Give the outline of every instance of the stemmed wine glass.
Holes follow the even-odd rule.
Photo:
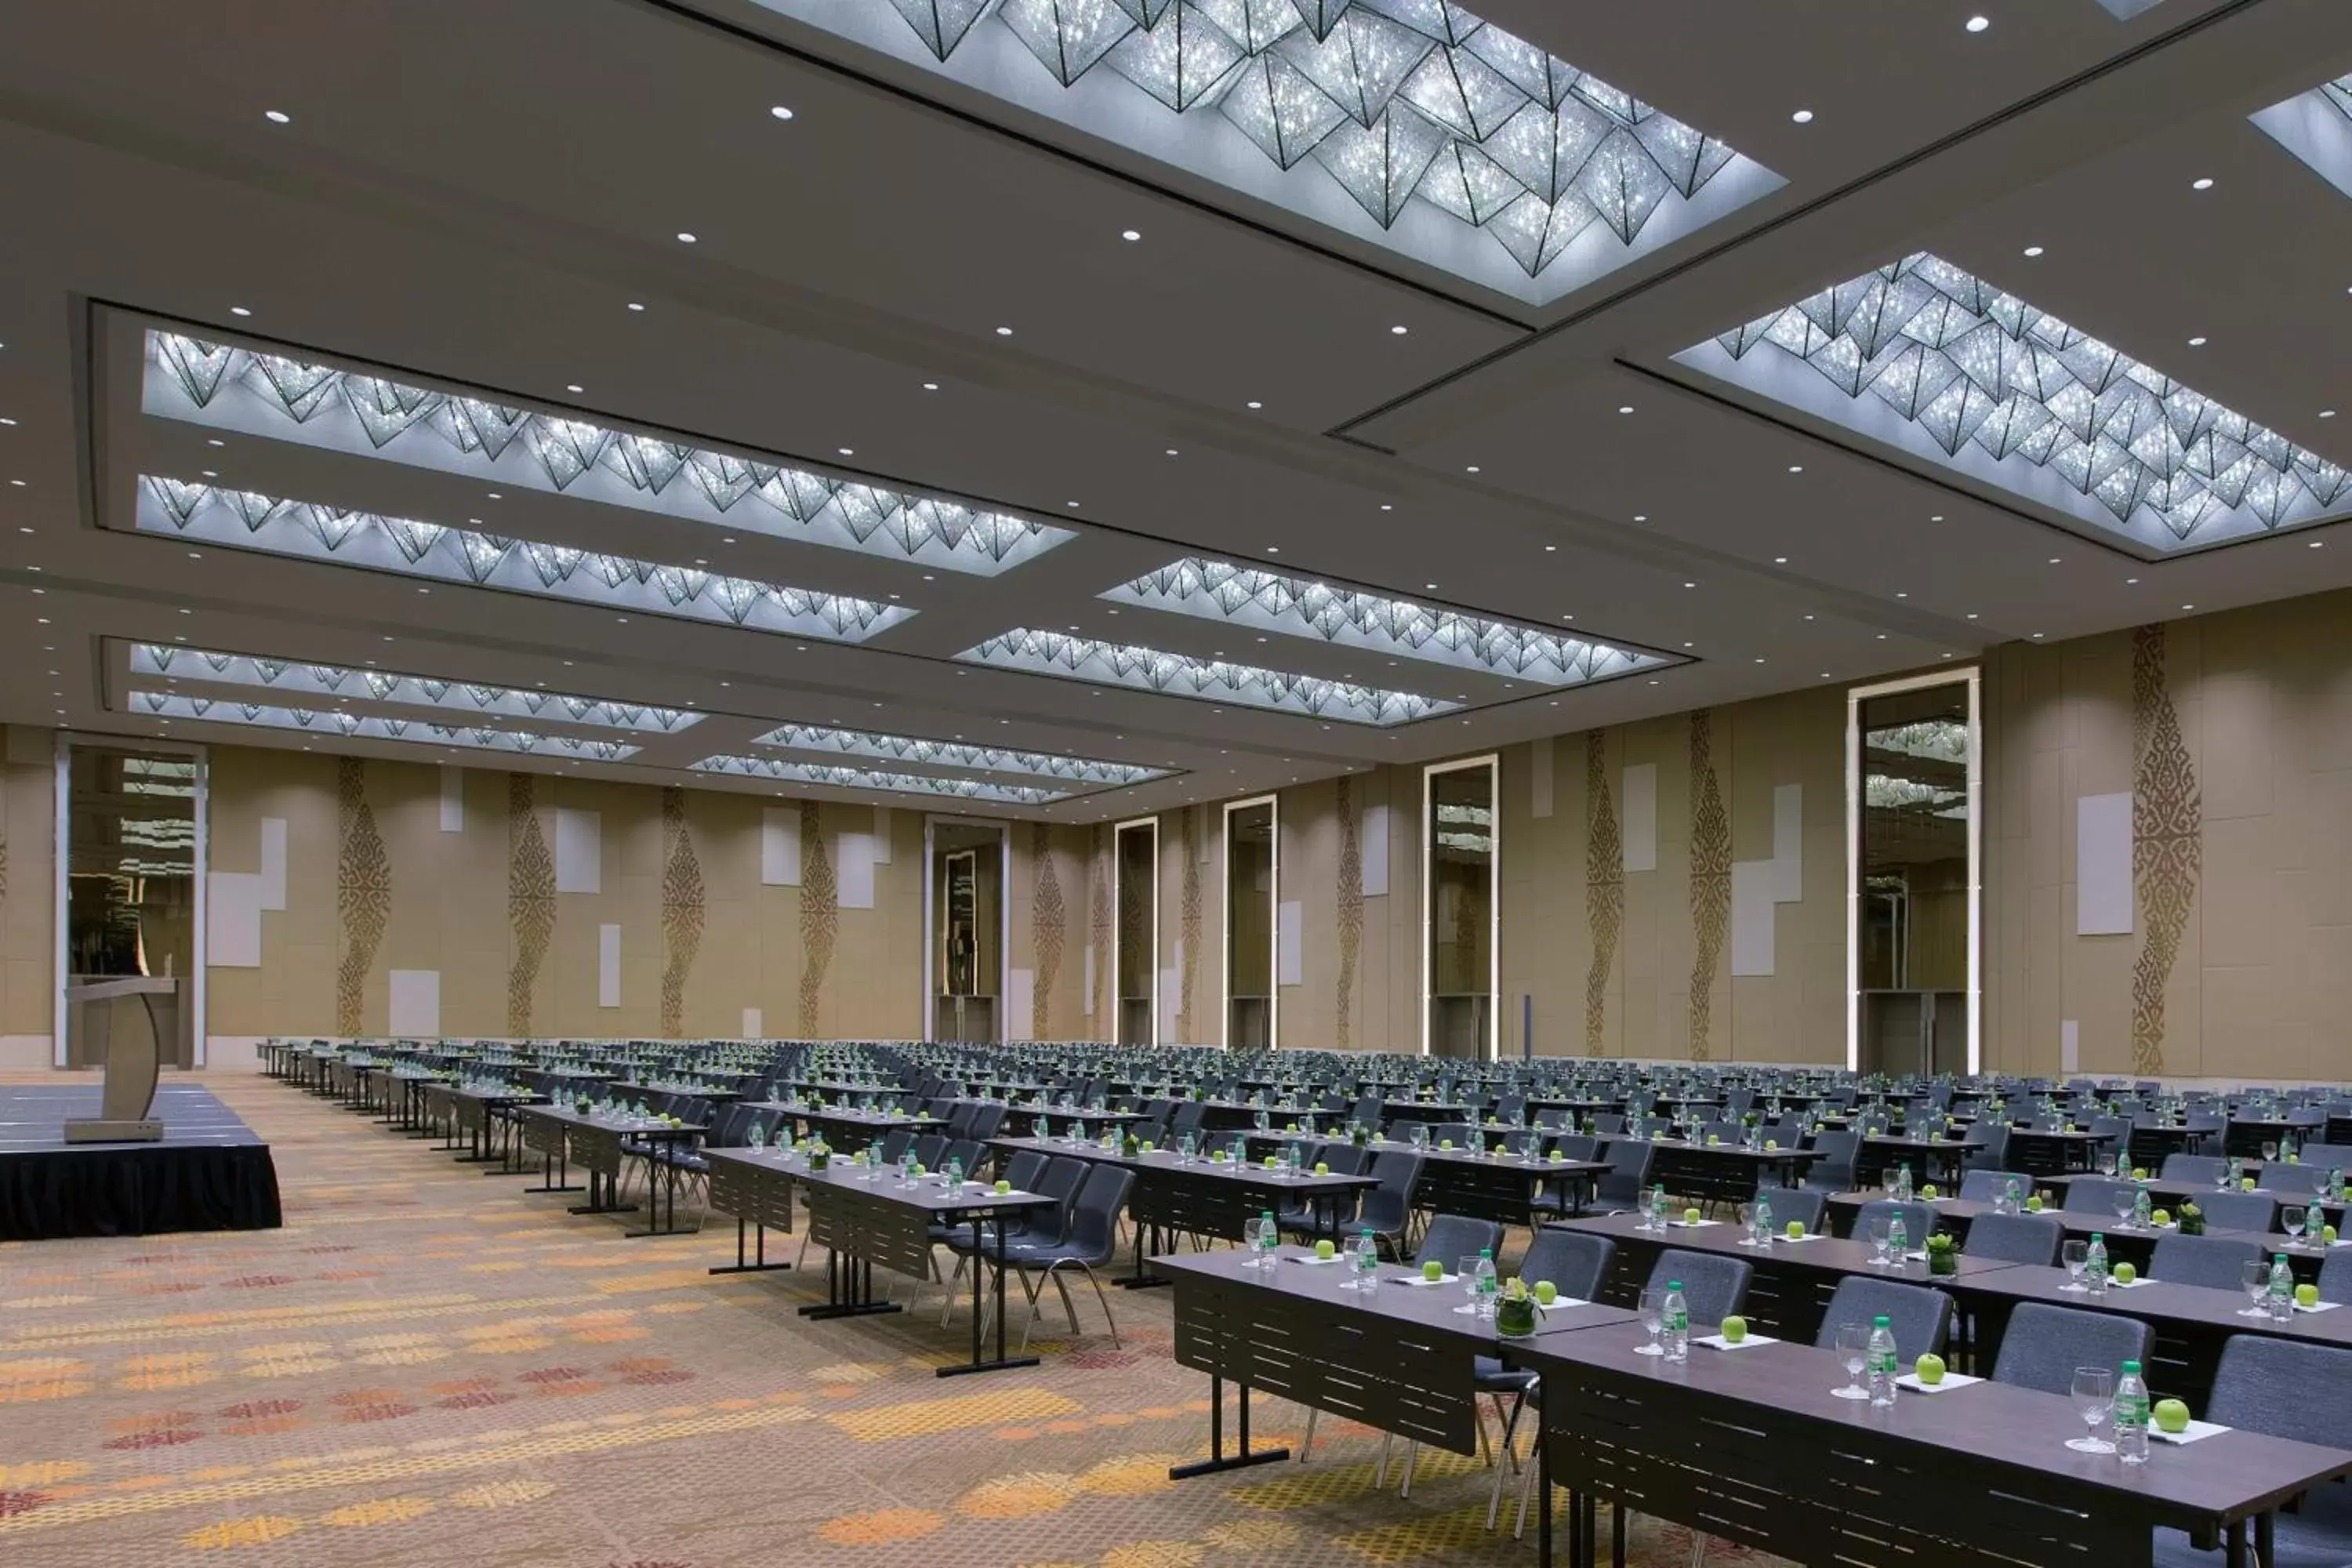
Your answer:
[[[2128,1187],[2118,1187],[2113,1194],[2113,1205],[2116,1214],[2119,1228],[2131,1228],[2136,1210],[2136,1190]]]
[[[2306,1214],[2304,1208],[2290,1202],[2282,1205],[2281,1223],[2289,1238],[2289,1247],[2299,1247],[2305,1228]]]
[[[2088,1260],[2088,1241],[2081,1238],[2070,1238],[2063,1244],[2062,1257],[2069,1277],[2067,1285],[2063,1289],[2069,1292],[2081,1292],[2088,1289],[2084,1280]]]
[[[1665,1291],[1661,1288],[1644,1288],[1640,1296],[1639,1309],[1643,1324],[1650,1337],[1650,1342],[1637,1349],[1637,1353],[1649,1356],[1664,1355],[1664,1347],[1659,1342],[1663,1325],[1663,1311]]]
[[[2116,1451],[2113,1444],[2095,1436],[2097,1429],[2110,1418],[2113,1406],[2113,1373],[2105,1367],[2078,1367],[2074,1373],[2072,1385],[2074,1400],[2087,1429],[2084,1436],[2068,1440],[2066,1447],[2075,1451],[2091,1454],[2109,1454]]]
[[[2237,1315],[2260,1318],[2268,1316],[2265,1302],[2268,1294],[2270,1266],[2258,1258],[2246,1260],[2242,1270],[2242,1283],[2252,1301],[2248,1308],[2239,1310]]]
[[[1887,1217],[1877,1217],[1869,1222],[1869,1237],[1874,1247],[1873,1267],[1887,1267],[1890,1262],[1889,1252],[1891,1223]]]
[[[1463,1305],[1453,1310],[1456,1315],[1475,1315],[1478,1310],[1478,1288],[1477,1268],[1480,1259],[1474,1255],[1456,1258],[1456,1275],[1464,1289],[1465,1300]]]
[[[1832,1391],[1836,1397],[1851,1400],[1861,1400],[1869,1398],[1869,1389],[1861,1383],[1861,1375],[1868,1361],[1868,1348],[1871,1332],[1870,1326],[1860,1322],[1849,1322],[1839,1325],[1836,1340],[1837,1351],[1848,1374],[1847,1385]]]

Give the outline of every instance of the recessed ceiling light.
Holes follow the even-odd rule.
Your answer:
[[[2137,585],[2140,580],[2137,577],[2129,577],[2125,580],[2127,585]]]
[[[1402,324],[1395,324],[1390,329],[1392,335],[1402,336],[1408,333],[1409,328]]]
[[[1979,618],[1979,613],[1970,612],[1966,614],[1966,618],[1972,621]]]
[[[1385,512],[1393,510],[1393,506],[1390,503],[1383,503],[1380,506],[1380,510]]]
[[[1685,581],[1682,585],[1686,589],[1695,589],[1697,585],[1695,581]]]
[[[1898,599],[1907,599],[1907,591],[1898,591],[1893,595]]]
[[[584,389],[580,384],[566,384],[567,392],[572,394],[582,394]]]
[[[1269,554],[1280,554],[1280,546],[1268,545],[1265,549],[1265,552]]]
[[[2336,416],[2336,410],[2331,408],[2319,411],[2318,417],[2324,419],[2333,418]],[[11,421],[0,421],[0,423],[14,423]]]
[[[940,384],[928,382],[922,384],[922,389],[927,392],[937,393],[940,389]]]
[[[1940,523],[1945,520],[1943,514],[1933,514],[1929,517],[1928,521]]]
[[[242,318],[247,318],[252,316],[251,309],[241,306],[231,306],[230,310],[232,315]]]
[[[1008,326],[1000,325],[994,329],[995,334],[1001,337],[1009,337],[1013,335],[1013,330]]]
[[[2053,557],[2048,559],[2047,564],[2056,565],[2062,563],[2062,558]]]
[[[1081,503],[1074,500],[1066,501],[1066,507],[1069,509],[1078,509]]]
[[[1759,656],[1755,658],[1753,661],[1755,663],[1760,665],[1766,662],[1765,658]]]
[[[631,301],[626,303],[626,309],[633,312],[643,312],[646,308],[642,302]]]
[[[1809,109],[1800,109],[1792,112],[1791,119],[1793,122],[1801,125],[1811,123],[1814,118],[1814,112]]]
[[[2188,341],[2189,346],[2204,346],[2208,340],[2202,335],[2190,337]]]
[[[1556,552],[1558,549],[1557,545],[1547,544],[1543,548],[1546,552]]]
[[[265,119],[273,123],[282,125],[290,123],[290,116],[282,110],[273,109],[265,111]]]
[[[2193,604],[2188,604],[2184,603],[2180,607],[2182,611],[2192,611],[2194,607]]]
[[[1648,520],[1647,514],[1635,514],[1632,520],[1637,523],[1646,523]]]
[[[1989,18],[1979,14],[1969,18],[1965,25],[1965,30],[1972,34],[1980,33],[1988,29],[1990,25]]]
[[[2033,245],[2023,248],[2022,254],[2029,258],[2037,258],[2044,254],[2044,247],[2039,245]]]
[[[1787,471],[1791,474],[1800,474],[1804,471],[1802,465],[1790,465]]]
[[[1253,400],[1246,403],[1246,407],[1251,410],[1261,410],[1264,405],[1261,401]]]
[[[1166,448],[1165,455],[1169,457],[1176,457],[1180,455],[1178,448]]]
[[[2315,540],[2309,542],[2307,548],[2314,549],[2318,549],[2324,546],[2324,541],[2317,541]]]
[[[1434,582],[1425,583],[1425,591],[1435,591],[1439,585]]]
[[[779,105],[772,107],[770,112],[772,118],[781,121],[789,121],[794,118],[794,111],[787,106]]]
[[[2210,177],[2201,177],[2192,182],[2192,189],[2198,191],[2204,191],[2212,187],[2214,181]]]
[[[1785,556],[1776,556],[1774,559],[1774,563],[1779,564],[1784,564],[1788,563],[1789,558]]]
[[[1633,405],[1620,405],[1617,411],[1621,416],[1631,415],[1635,411]]]
[[[855,449],[846,447],[837,447],[837,453],[843,457],[855,456]]]
[[[8,482],[13,488],[26,488],[27,482],[20,479],[11,479]]]
[[[1467,473],[1475,474],[1482,472],[1481,467],[1477,465],[1467,465],[1465,470]]]
[[[679,231],[676,237],[678,242],[689,245],[698,243],[698,237],[691,231]]]

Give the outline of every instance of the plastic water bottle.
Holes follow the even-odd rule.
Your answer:
[[[2147,1184],[2143,1181],[2136,1185],[2133,1205],[2133,1227],[2140,1229],[2148,1228],[2152,1223],[2152,1203]]]
[[[2274,1255],[2268,1287],[2267,1308],[2270,1318],[2274,1321],[2283,1323],[2292,1321],[2294,1301],[2294,1280],[2286,1256],[2281,1253]]]
[[[1896,1201],[1910,1202],[1914,1195],[1914,1182],[1910,1164],[1906,1162],[1899,1165],[1895,1193]]]
[[[1365,1289],[1375,1289],[1378,1276],[1378,1249],[1373,1230],[1368,1226],[1361,1229],[1355,1253],[1355,1267],[1360,1288]]]
[[[1652,1229],[1662,1230],[1667,1228],[1667,1201],[1665,1188],[1662,1183],[1654,1186],[1650,1206]]]
[[[1888,1231],[1888,1259],[1891,1264],[1901,1265],[1908,1249],[1907,1226],[1901,1214],[1897,1213],[1890,1217]]]
[[[1769,1245],[1773,1234],[1773,1215],[1769,1199],[1759,1195],[1755,1202],[1751,1213],[1751,1240],[1759,1246]]]
[[[1274,1211],[1263,1211],[1255,1227],[1255,1244],[1262,1263],[1269,1265],[1273,1262],[1278,1245],[1278,1234]]]
[[[2103,1233],[2093,1233],[2087,1250],[2084,1278],[2090,1290],[2095,1294],[2102,1294],[2106,1290],[2108,1283],[2108,1258]]]
[[[2325,1248],[2325,1212],[2317,1197],[2314,1196],[2307,1205],[2305,1215],[2305,1233],[2314,1247]]]
[[[1661,1309],[1661,1330],[1664,1362],[1671,1363],[1685,1363],[1687,1359],[1689,1313],[1681,1281],[1669,1281],[1667,1292]]]
[[[899,1183],[906,1187],[914,1185],[913,1168],[915,1162],[911,1142],[901,1153],[898,1163]]]
[[[1897,1394],[1896,1379],[1900,1373],[1899,1355],[1889,1316],[1882,1314],[1875,1316],[1867,1348],[1868,1384],[1871,1405],[1875,1407],[1891,1407],[1895,1404]]]
[[[1185,1164],[1192,1163],[1196,1154],[1196,1142],[1194,1134],[1189,1131],[1181,1135],[1179,1145],[1179,1163]]]
[[[1247,1163],[1247,1150],[1245,1138],[1237,1133],[1233,1140],[1230,1151],[1230,1158],[1234,1165],[1239,1167]]]
[[[2141,1363],[2134,1359],[2122,1362],[2121,1374],[2115,1388],[2112,1405],[2113,1440],[2119,1459],[2126,1464],[2145,1464],[2149,1457],[2147,1427],[2150,1412],[2148,1392],[2141,1375]]]
[[[2243,1176],[2243,1160],[2242,1156],[2231,1156],[2228,1161],[2224,1184],[2228,1188],[2234,1189],[2239,1187]]]
[[[2329,1173],[2327,1187],[2327,1194],[2332,1201],[2342,1202],[2345,1197],[2345,1176],[2341,1167],[2332,1167]]]
[[[963,1171],[960,1160],[951,1158],[945,1164],[942,1185],[951,1190],[960,1188],[963,1181]]]
[[[2013,1178],[2007,1182],[2004,1194],[2005,1201],[2000,1212],[2011,1214],[2021,1213],[2022,1205],[2022,1197],[2020,1182]]]
[[[1499,1280],[1494,1265],[1492,1248],[1482,1248],[1475,1278],[1475,1291],[1479,1317],[1491,1318],[1496,1314]]]

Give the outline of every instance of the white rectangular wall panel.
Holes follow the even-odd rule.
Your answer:
[[[835,852],[837,896],[836,904],[839,909],[871,909],[875,907],[875,839],[870,833],[846,832],[837,835]]]
[[[265,816],[259,820],[259,909],[283,912],[287,907],[287,861],[288,825],[284,818]]]
[[[2130,934],[2135,929],[2133,864],[2133,795],[2127,792],[2079,797],[2077,803],[2076,886],[2076,932],[2081,935]]]
[[[1801,784],[1777,784],[1774,791],[1771,898],[1776,902],[1801,902],[1802,896],[1802,816],[1803,796]]]
[[[874,809],[875,821],[874,833],[875,842],[874,863],[877,865],[892,864],[892,808],[887,805],[876,805]]]
[[[441,1036],[439,975],[438,970],[393,970],[389,972],[389,1031],[394,1037],[436,1037]]]
[[[1096,946],[1090,942],[1085,945],[1083,952],[1083,1013],[1092,1018],[1096,1010]]]
[[[598,1007],[603,1008],[618,1008],[621,1005],[621,926],[615,922],[599,925],[598,972]]]
[[[764,1037],[763,1009],[759,1008],[746,1008],[742,1010],[741,1029],[741,1037],[748,1039],[759,1039]]]
[[[439,767],[439,830],[446,833],[463,833],[464,827],[463,768],[445,764]]]
[[[761,807],[761,883],[770,886],[799,886],[802,880],[799,812],[794,808]]]
[[[1158,990],[1160,1015],[1159,1037],[1162,1043],[1180,1043],[1175,1039],[1179,1009],[1179,991],[1181,968],[1165,968],[1160,972]]]
[[[1364,810],[1360,837],[1360,852],[1363,897],[1387,896],[1390,883],[1390,853],[1391,809],[1385,803],[1368,805]]]
[[[1655,763],[1642,763],[1623,768],[1620,813],[1622,850],[1622,869],[1628,873],[1655,871],[1657,865],[1657,769]]]
[[[210,967],[259,967],[261,961],[260,922],[262,879],[257,873],[209,873],[206,887],[206,963]]]
[[[555,853],[556,889],[558,893],[595,894],[601,892],[601,817],[597,812],[559,807],[555,815]]]
[[[1277,904],[1276,953],[1277,984],[1283,985],[1303,984],[1303,905],[1298,900]]]
[[[1027,1040],[1032,1035],[1035,977],[1033,969],[1015,967],[1009,973],[1005,1016],[1000,1022],[1000,1037],[1005,1040]]]
[[[2066,1019],[2062,1021],[2062,1074],[2072,1075],[2079,1072],[2079,1020]]]
[[[1771,860],[1735,862],[1732,868],[1732,896],[1730,945],[1731,973],[1736,976],[1769,975],[1775,973],[1773,880],[1775,867]]]
[[[1554,769],[1556,743],[1554,738],[1545,737],[1530,742],[1531,816],[1539,819],[1551,817],[1554,808]]]

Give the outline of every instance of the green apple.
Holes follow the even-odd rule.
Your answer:
[[[1734,1315],[1724,1318],[1720,1326],[1720,1337],[1728,1343],[1738,1343],[1745,1340],[1748,1331],[1748,1325],[1744,1317]]]
[[[1444,1151],[1451,1151],[1455,1147],[1452,1139],[1444,1139],[1440,1141],[1440,1148]]]
[[[2025,1206],[2029,1212],[2040,1212],[2043,1206],[2043,1199],[2038,1194],[2029,1195],[2025,1202]]]
[[[1444,1266],[1442,1261],[1433,1259],[1424,1262],[1422,1267],[1423,1276],[1425,1280],[1433,1282],[1441,1281],[1444,1278]]]
[[[1719,1146],[1721,1142],[1720,1135],[1710,1133],[1706,1140],[1709,1147]]]
[[[2252,1176],[2242,1177],[2241,1185],[2242,1190],[2251,1192],[2256,1190],[2256,1179]]]
[[[1921,1384],[1931,1386],[1941,1383],[1947,1373],[1947,1365],[1942,1357],[1932,1353],[1919,1355],[1915,1363],[1915,1376]]]
[[[1806,1233],[1806,1226],[1802,1221],[1791,1220],[1787,1223],[1786,1235],[1792,1239],[1801,1238]]]
[[[1154,1152],[1156,1146],[1153,1141],[1141,1141],[1139,1146],[1139,1152],[1146,1153]]]
[[[1764,1146],[1768,1152],[1777,1151],[1780,1147],[1776,1139],[1766,1139]]]
[[[2315,1306],[2320,1299],[2317,1285],[2311,1283],[2301,1283],[2294,1287],[2294,1300],[2297,1305],[2306,1308]]]
[[[1552,1163],[1564,1163],[1567,1157],[1564,1150],[1556,1148],[1549,1152],[1549,1159]]]
[[[1549,1308],[1558,1300],[1558,1288],[1553,1281],[1547,1279],[1536,1281],[1533,1288],[1536,1299],[1539,1304]]]
[[[1273,1169],[1276,1167],[1278,1162],[1276,1155],[1269,1154],[1264,1157],[1262,1163],[1265,1169]]]
[[[1286,1131],[1294,1133],[1299,1131],[1298,1125],[1295,1121],[1286,1123]]]
[[[1696,1226],[1702,1218],[1702,1212],[1697,1206],[1686,1207],[1684,1213],[1685,1223],[1689,1226]]]
[[[2323,1241],[2330,1246],[2337,1241],[2337,1231],[2336,1226],[2332,1225],[2323,1226],[2322,1235]]]
[[[1318,1162],[1315,1164],[1313,1173],[1318,1177],[1327,1176],[1330,1173],[1328,1163]]]
[[[925,1166],[919,1163],[912,1165],[912,1175],[920,1176],[928,1173]]]
[[[2284,1156],[2284,1163],[2291,1165],[2299,1164],[2300,1159],[2299,1153],[2290,1152]]]
[[[1228,1159],[1228,1152],[1222,1150],[1212,1151],[1210,1157],[1213,1163],[1223,1163]]]
[[[2137,1278],[2137,1268],[2128,1261],[2116,1263],[2110,1273],[2114,1283],[2126,1286],[2132,1284]]]
[[[1938,1195],[1938,1188],[1933,1184],[1928,1184],[1920,1187],[1918,1195],[1921,1199],[1927,1201],[1934,1201]]]
[[[2131,1172],[2131,1178],[2136,1181],[2146,1181],[2149,1175],[2146,1167],[2134,1167]]]
[[[1330,1260],[1336,1257],[1336,1245],[1331,1239],[1321,1239],[1315,1243],[1315,1255],[1318,1260]]]
[[[999,1179],[994,1184],[993,1191],[999,1194],[1009,1194],[1013,1189],[1009,1180]]]
[[[2168,1226],[2172,1222],[2172,1217],[2168,1210],[2159,1208],[2152,1211],[2150,1217],[2152,1224],[2157,1226]]]
[[[2190,1421],[2190,1414],[2187,1405],[2179,1400],[2168,1398],[2158,1402],[2153,1407],[2152,1415],[2156,1425],[2163,1432],[2177,1434],[2184,1431]]]

